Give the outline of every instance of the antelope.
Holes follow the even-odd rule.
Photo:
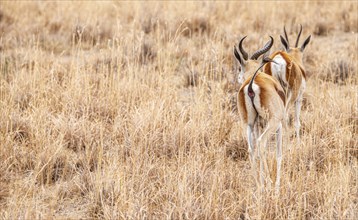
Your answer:
[[[270,58],[263,56],[261,64],[258,60],[259,57],[269,51],[273,44],[273,39],[270,35],[270,39],[263,48],[258,50],[248,59],[248,55],[241,45],[246,37],[240,39],[239,48],[242,58],[234,45],[234,54],[241,67],[239,74],[239,82],[242,83],[238,93],[238,109],[241,117],[244,123],[247,127],[247,135],[248,149],[256,183],[258,184],[256,173],[256,147],[257,147],[260,164],[260,181],[263,188],[265,180],[270,187],[272,182],[269,176],[264,173],[268,173],[268,168],[265,156],[266,146],[267,140],[273,132],[277,131],[276,150],[277,170],[276,183],[275,185],[277,194],[280,186],[280,175],[282,156],[282,122],[285,117],[285,97],[283,89],[277,79],[269,75],[259,71],[266,63],[271,62]],[[263,132],[258,132],[263,124]]]
[[[285,39],[280,35],[281,42],[284,47],[285,51],[278,51],[272,54],[270,57],[275,62],[271,62],[264,66],[264,72],[278,79],[282,87],[284,88],[286,97],[286,102],[285,109],[288,114],[289,110],[289,105],[295,105],[295,128],[296,136],[299,143],[300,141],[300,114],[302,102],[303,94],[305,90],[306,86],[306,77],[305,70],[303,64],[303,52],[306,47],[310,41],[311,35],[308,37],[306,39],[300,47],[298,47],[299,40],[302,32],[302,25],[301,25],[299,33],[297,37],[296,42],[294,47],[290,47],[288,37],[284,26],[284,31]]]

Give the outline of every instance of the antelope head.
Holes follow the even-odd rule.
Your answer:
[[[302,31],[302,25],[300,25],[300,30],[297,37],[296,42],[294,47],[290,47],[287,33],[285,27],[284,28],[284,32],[285,38],[280,35],[281,42],[285,49],[287,53],[288,53],[293,57],[302,63],[303,57],[303,52],[306,47],[310,41],[311,35],[309,35],[300,47],[298,47],[299,41]]]
[[[239,45],[239,52],[236,47],[235,45],[234,48],[234,54],[236,58],[240,64],[240,69],[238,79],[239,84],[242,84],[249,76],[253,75],[257,67],[264,62],[265,57],[267,57],[268,53],[272,46],[274,41],[272,37],[270,35],[270,39],[264,46],[264,47],[256,51],[252,54],[250,58],[248,54],[244,49],[242,45],[242,44],[247,35],[240,40],[238,47]],[[257,59],[262,55],[264,55],[262,60],[260,61]]]

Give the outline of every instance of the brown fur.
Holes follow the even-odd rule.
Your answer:
[[[272,76],[271,65],[272,64],[268,63],[263,67],[264,72],[269,75]]]
[[[302,78],[303,76],[297,64],[291,63],[290,70],[288,73],[286,71],[286,79],[288,80],[289,88],[290,89],[292,93],[292,97],[291,102],[295,101],[297,99],[302,82]]]
[[[300,64],[299,67],[304,78],[306,81],[306,74],[304,69]]]
[[[243,87],[241,87],[238,94],[238,109],[244,122],[247,123],[247,111],[245,103],[245,99],[244,96],[245,96],[244,92]],[[243,86],[245,84],[244,82]]]
[[[254,83],[258,85],[260,89],[260,95],[259,95],[261,107],[266,110],[267,110],[269,115],[273,114],[270,112],[268,107],[270,103],[270,98],[275,94],[279,96],[285,106],[285,97],[284,92],[281,86],[277,80],[276,79],[261,72],[259,72],[256,77],[254,81]],[[239,110],[243,119],[245,123],[247,123],[248,117],[248,115],[245,103],[245,96],[244,89],[249,83],[252,77],[250,77],[246,79],[246,80],[242,85],[239,91],[238,96],[238,104]]]
[[[260,88],[261,89],[260,96],[261,106],[267,106],[269,103],[269,96],[272,95],[272,92],[276,92],[280,97],[283,103],[285,104],[285,98],[284,94],[283,96],[281,95],[285,93],[284,92],[281,86],[278,81],[274,78],[273,77],[269,77],[265,74],[259,74],[254,81]]]
[[[279,87],[275,87],[276,91],[282,100],[284,104],[286,104],[286,100],[284,91],[283,91],[281,86]]]
[[[297,98],[302,82],[302,76],[305,80],[306,79],[306,75],[304,69],[302,65],[298,60],[298,52],[294,51],[293,56],[283,51],[277,51],[270,56],[271,59],[278,55],[281,55],[286,62],[286,77],[288,84],[288,88],[292,93],[292,97],[291,102],[294,102]],[[269,63],[264,66],[264,72],[267,74],[272,76],[271,64]]]

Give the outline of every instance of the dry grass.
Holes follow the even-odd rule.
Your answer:
[[[0,13],[0,193],[0,219],[33,219],[37,218],[76,219],[84,218],[119,219],[356,219],[358,215],[358,139],[358,131],[357,2],[256,2],[91,2],[1,2]],[[241,35],[249,35],[246,48],[252,51],[267,40],[269,34],[275,37],[275,49],[281,48],[277,39],[285,24],[292,43],[300,23],[304,26],[304,36],[315,33],[306,51],[305,60],[309,77],[302,115],[302,144],[297,146],[291,127],[284,133],[284,159],[282,172],[281,195],[277,198],[271,190],[261,194],[256,191],[246,151],[245,131],[236,111],[235,92],[238,88],[234,81],[236,68],[231,49]],[[270,146],[269,165],[273,171],[275,166],[274,148]]]

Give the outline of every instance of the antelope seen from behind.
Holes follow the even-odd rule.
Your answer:
[[[264,72],[278,79],[285,91],[286,99],[286,103],[285,108],[287,113],[289,113],[289,107],[294,104],[295,106],[295,125],[296,135],[299,142],[300,140],[300,115],[301,107],[303,96],[306,86],[306,77],[305,70],[303,64],[303,52],[305,48],[310,41],[311,36],[308,37],[300,47],[298,47],[300,36],[302,32],[302,24],[294,47],[290,47],[288,38],[285,27],[284,28],[285,39],[280,35],[281,42],[285,49],[285,51],[278,51],[272,54],[270,57],[274,62],[269,63],[264,66]]]
[[[277,141],[276,145],[277,149],[277,165],[276,192],[278,193],[280,182],[280,173],[282,157],[282,122],[285,117],[285,97],[283,89],[277,79],[269,75],[259,71],[265,63],[270,62],[268,58],[264,56],[261,63],[258,58],[269,51],[273,44],[273,39],[271,36],[269,42],[261,49],[255,52],[249,59],[248,55],[241,45],[246,37],[240,39],[239,48],[241,55],[234,46],[234,54],[241,67],[239,75],[239,80],[242,84],[238,94],[238,108],[242,119],[247,127],[247,133],[248,149],[255,179],[257,183],[256,164],[256,154],[258,154],[260,162],[260,178],[261,186],[264,186],[265,181],[271,186],[271,181],[268,172],[268,168],[266,160],[266,144],[268,139],[272,133],[277,131]]]

